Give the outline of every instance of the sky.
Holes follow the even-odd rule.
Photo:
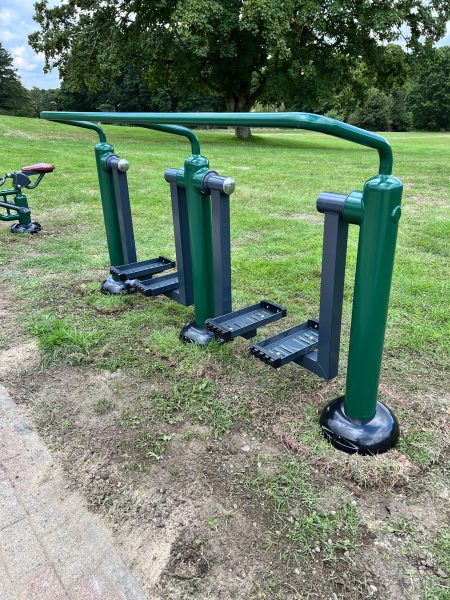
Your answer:
[[[29,89],[35,86],[42,89],[55,88],[59,87],[59,79],[57,69],[45,75],[43,71],[44,59],[43,54],[37,54],[28,44],[28,35],[39,28],[32,18],[34,11],[34,0],[0,0],[0,41],[13,57],[15,67],[24,86]],[[450,45],[450,21],[447,25],[447,31],[445,37],[436,45]],[[49,5],[58,4],[57,0],[50,0]]]

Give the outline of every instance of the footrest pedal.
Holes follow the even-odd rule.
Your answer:
[[[273,367],[278,368],[288,363],[296,360],[316,349],[319,343],[319,323],[311,319],[306,322],[291,328],[266,340],[253,344],[250,348],[251,354]]]
[[[137,262],[119,266],[110,266],[110,273],[122,281],[136,279],[140,279],[151,276],[153,275],[175,267],[176,262],[163,256],[160,257],[144,261]]]
[[[258,328],[280,319],[286,316],[286,309],[279,305],[265,300],[237,311],[206,320],[205,325],[206,328],[225,341],[229,341],[239,336],[247,337],[255,335]]]
[[[179,285],[178,276],[178,272],[162,276],[145,280],[136,280],[132,283],[134,288],[146,296],[155,296],[169,292],[178,289]]]

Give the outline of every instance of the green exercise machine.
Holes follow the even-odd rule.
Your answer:
[[[210,169],[208,160],[201,154],[198,139],[186,126],[228,126],[275,127],[310,130],[333,136],[376,150],[379,157],[378,172],[358,190],[348,193],[322,192],[317,199],[317,210],[325,216],[319,315],[250,347],[251,354],[276,369],[292,361],[328,381],[337,375],[338,366],[348,225],[359,226],[359,234],[345,394],[329,403],[322,412],[320,421],[324,435],[335,447],[350,453],[372,454],[383,452],[394,446],[399,436],[398,423],[391,410],[378,400],[378,389],[398,226],[401,213],[402,183],[392,175],[393,156],[389,143],[381,136],[323,116],[302,113],[102,113],[44,112],[41,116],[46,119],[97,130],[101,140],[95,150],[111,266],[110,276],[103,285],[103,290],[110,293],[140,291],[146,295],[164,294],[186,305],[194,304],[196,319],[181,330],[182,340],[206,344],[213,338],[230,341],[236,337],[252,338],[260,326],[284,318],[287,309],[277,304],[264,300],[232,312],[231,284],[229,198],[235,187],[234,180]],[[137,262],[136,258],[126,175],[128,163],[115,154],[112,146],[108,144],[98,122],[132,124],[188,137],[192,153],[180,169],[168,169],[164,176],[171,188],[176,254],[176,262],[164,257]],[[178,270],[159,277],[153,276],[176,265]]]
[[[0,208],[3,209],[0,213],[0,221],[7,221],[5,222],[18,221],[11,226],[11,233],[27,233],[34,234],[39,232],[42,228],[40,224],[31,220],[31,211],[28,205],[27,197],[23,192],[24,189],[32,190],[38,186],[46,174],[54,171],[54,165],[43,163],[39,163],[23,167],[12,173],[5,173],[0,179],[0,187],[4,185],[10,178],[12,182],[12,188],[0,190]],[[36,179],[32,180],[35,175]]]

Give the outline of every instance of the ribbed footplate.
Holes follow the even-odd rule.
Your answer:
[[[250,349],[251,354],[275,368],[278,368],[288,363],[296,360],[317,348],[319,341],[319,322],[312,320],[306,322],[298,325],[268,339],[252,345]]]
[[[206,320],[205,327],[215,335],[226,341],[230,341],[236,337],[251,334],[255,335],[258,328],[272,322],[280,319],[286,316],[286,309],[277,304],[265,300],[237,311]]]
[[[144,280],[136,280],[132,283],[136,290],[147,296],[156,296],[174,290],[178,289],[179,285],[178,278],[178,273],[173,273],[155,278]]]
[[[175,267],[175,262],[161,255],[160,257],[144,261],[118,266],[110,266],[110,272],[111,274],[123,281],[139,278],[141,279],[164,271]]]

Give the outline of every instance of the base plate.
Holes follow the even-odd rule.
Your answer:
[[[17,223],[11,226],[10,233],[24,233],[35,234],[41,231],[42,227],[38,222],[32,222],[28,224],[23,224]]]
[[[129,294],[135,292],[134,286],[129,285],[129,282],[118,281],[114,279],[111,274],[102,284],[101,289],[101,293],[107,295],[122,295]]]
[[[183,342],[190,343],[194,343],[202,346],[206,345],[214,339],[214,334],[206,329],[198,327],[194,321],[185,326],[180,333],[180,338]]]
[[[370,455],[382,453],[394,447],[399,437],[399,426],[396,418],[389,408],[380,402],[377,402],[376,414],[373,418],[367,421],[352,419],[345,414],[344,407],[345,395],[334,400],[325,407],[320,418],[320,424],[324,435],[331,444],[340,450],[349,453],[358,453],[364,455]]]

